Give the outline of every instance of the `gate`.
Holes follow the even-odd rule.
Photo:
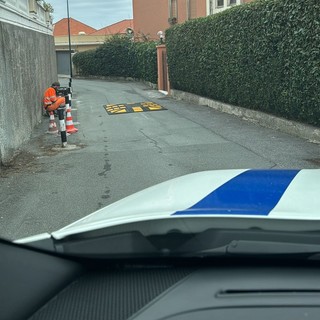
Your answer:
[[[70,75],[70,55],[69,51],[56,51],[57,66],[57,70],[58,74],[65,75]]]

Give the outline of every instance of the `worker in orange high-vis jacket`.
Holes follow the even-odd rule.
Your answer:
[[[44,102],[44,109],[49,112],[57,109],[61,106],[65,107],[65,98],[63,97],[57,96],[57,94],[56,90],[60,87],[60,83],[58,82],[54,82],[50,87],[45,90],[43,104]]]

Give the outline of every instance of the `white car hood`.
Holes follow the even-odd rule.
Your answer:
[[[200,172],[187,175],[164,182],[134,194],[101,209],[51,234],[57,240],[73,234],[118,225],[126,223],[167,218],[178,218],[182,216],[242,217],[254,217],[282,219],[320,220],[320,170],[316,169],[294,170],[261,170],[221,170]]]
[[[52,237],[58,240],[70,235],[129,223],[162,219],[175,219],[183,217],[211,218],[224,217],[275,219],[308,220],[320,220],[320,169],[286,170],[264,169],[246,169],[242,170],[224,170],[206,171],[190,174],[167,181],[141,191],[116,202],[101,209],[51,234],[43,234],[14,241],[20,243],[30,242]]]

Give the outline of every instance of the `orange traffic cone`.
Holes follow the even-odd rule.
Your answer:
[[[58,134],[58,130],[55,120],[53,111],[50,111],[50,116],[49,127],[47,133],[52,134]]]
[[[67,107],[66,124],[66,132],[69,133],[74,133],[78,132],[78,129],[74,127],[73,120],[71,114],[71,110],[70,106]]]

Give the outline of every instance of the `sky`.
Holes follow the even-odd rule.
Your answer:
[[[125,19],[132,19],[132,0],[68,0],[69,4],[69,15],[70,17],[79,21],[98,30],[107,26]],[[53,24],[64,18],[67,18],[67,0],[46,0],[46,2],[51,4],[54,9],[53,16]]]

